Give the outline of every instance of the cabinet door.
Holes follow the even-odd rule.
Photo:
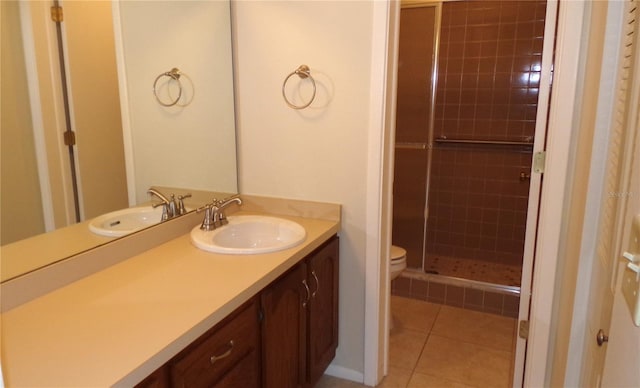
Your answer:
[[[306,325],[305,306],[309,296],[306,275],[306,264],[300,263],[264,290],[261,296],[264,315],[262,325],[262,345],[263,355],[262,360],[263,384],[265,388],[287,388],[303,386],[306,379],[306,354]]]
[[[339,253],[339,241],[337,237],[308,258],[308,279],[312,294],[309,305],[308,314],[308,352],[307,381],[313,387],[335,356],[338,340],[338,283]]]

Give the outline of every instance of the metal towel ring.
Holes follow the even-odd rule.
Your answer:
[[[153,92],[155,97],[159,104],[166,107],[170,107],[176,105],[181,98],[183,89],[180,80],[181,73],[178,68],[174,68],[169,71],[162,73],[156,77],[153,86]],[[163,102],[159,97],[157,91],[157,82],[163,77],[168,77],[174,80],[178,83],[179,88],[178,95],[175,99],[168,103]]]
[[[282,90],[282,94],[285,101],[288,106],[294,109],[303,109],[309,106],[314,100],[316,93],[316,85],[315,81],[311,75],[309,67],[306,65],[301,65],[293,72],[288,75],[285,79],[283,83]],[[302,79],[309,79],[312,83],[313,87],[313,91],[312,95],[310,99],[306,104],[298,106],[299,105],[295,105],[288,100],[285,91],[285,87],[288,81],[293,75],[298,75]]]

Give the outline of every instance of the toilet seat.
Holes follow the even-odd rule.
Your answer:
[[[406,250],[400,247],[392,245],[390,251],[390,258],[392,263],[394,264],[406,261]]]
[[[399,276],[407,266],[406,261],[406,250],[400,247],[391,245],[390,253],[389,257],[390,259],[390,277],[392,281]]]

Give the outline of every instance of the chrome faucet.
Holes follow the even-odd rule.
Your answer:
[[[218,208],[218,212],[217,210],[218,216],[219,226],[227,225],[228,221],[224,212],[224,209],[228,206],[233,203],[237,203],[238,206],[242,205],[242,201],[239,196],[235,196],[221,201],[219,201],[217,208]]]
[[[214,199],[212,203],[206,205],[196,210],[199,212],[205,210],[204,219],[199,229],[210,231],[229,223],[223,209],[234,203],[242,206],[242,200],[237,196],[233,197],[222,200]]]

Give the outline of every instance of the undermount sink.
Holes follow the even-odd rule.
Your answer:
[[[95,218],[89,223],[89,228],[91,232],[99,235],[113,237],[120,237],[134,232],[159,223],[161,222],[163,207],[159,206],[155,208],[149,205],[119,210],[102,215]]]
[[[274,252],[294,247],[303,242],[306,236],[306,231],[299,223],[276,217],[252,215],[228,216],[229,224],[219,227],[212,231],[206,231],[197,226],[191,232],[191,241],[196,247],[209,252],[228,254],[257,254]]]

